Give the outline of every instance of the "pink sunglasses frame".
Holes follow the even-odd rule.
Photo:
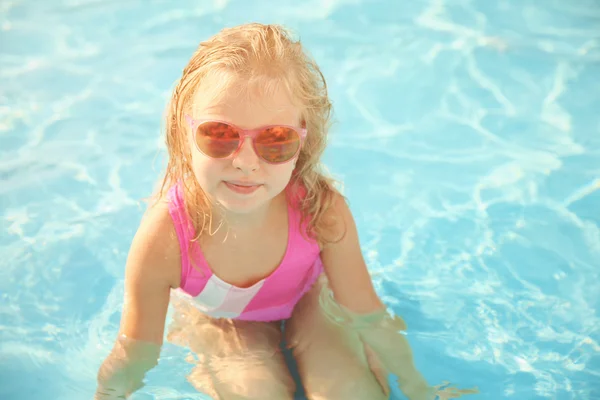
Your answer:
[[[208,122],[213,122],[226,124],[238,130],[240,134],[240,139],[239,144],[236,150],[226,157],[219,158],[210,156],[202,151],[198,145],[197,141],[194,137],[194,143],[198,151],[209,158],[218,159],[226,159],[235,156],[240,150],[246,138],[250,136],[253,149],[258,158],[265,163],[277,165],[286,163],[294,159],[300,151],[307,135],[307,128],[302,128],[298,129],[297,127],[282,124],[268,125],[253,129],[243,129],[229,122],[220,120],[208,119],[195,119],[185,113],[185,118],[195,136],[196,129],[202,124]],[[282,127],[289,128],[297,132],[300,138],[300,144],[296,152],[289,160],[278,162],[272,162],[267,160],[260,156],[256,148],[255,137],[264,130],[273,127]]]

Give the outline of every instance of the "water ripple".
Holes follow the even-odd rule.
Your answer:
[[[407,2],[372,0],[285,1],[276,6],[266,1],[169,1],[14,0],[0,2],[0,216],[4,229],[0,231],[0,376],[4,377],[0,397],[10,399],[82,398],[91,395],[98,365],[113,343],[121,307],[123,269],[128,247],[143,209],[140,199],[147,196],[164,164],[164,146],[159,131],[165,104],[173,84],[198,42],[222,27],[249,21],[282,22],[297,30],[326,75],[337,116],[326,160],[334,174],[343,179],[360,231],[366,259],[382,299],[407,321],[417,364],[433,385],[448,381],[463,387],[479,386],[481,399],[600,399],[600,227],[600,79],[600,8],[596,0],[540,1],[426,0]],[[169,346],[140,396],[165,399],[202,398],[187,387],[185,352]]]

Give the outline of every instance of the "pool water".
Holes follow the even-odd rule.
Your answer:
[[[169,92],[198,43],[223,27],[251,21],[282,23],[295,30],[320,64],[328,82],[337,115],[325,161],[333,175],[342,180],[356,218],[366,258],[379,294],[390,308],[406,320],[416,364],[431,384],[449,383],[460,388],[478,387],[480,393],[467,399],[600,399],[600,4],[595,0],[547,1],[427,0],[195,1],[3,0],[0,5],[0,398],[6,400],[91,399],[98,367],[111,347],[120,318],[125,257],[145,205],[140,201],[150,193],[164,166],[164,147],[160,129]],[[166,345],[160,365],[148,374],[147,385],[134,399],[204,399],[186,381],[185,350]]]

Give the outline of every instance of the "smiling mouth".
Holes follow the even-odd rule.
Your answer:
[[[259,189],[262,185],[262,184],[249,183],[235,182],[229,182],[225,181],[224,183],[228,188],[236,193],[243,194],[250,194],[254,192]]]

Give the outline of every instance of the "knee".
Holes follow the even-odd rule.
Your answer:
[[[202,362],[197,363],[188,377],[188,381],[200,392],[219,400],[260,400],[264,399],[285,400],[292,400],[296,389],[296,385],[285,364],[276,359],[270,360],[260,360],[249,357],[241,358],[237,357],[228,359],[206,359]]]
[[[347,362],[343,363],[338,366],[330,365],[327,370],[322,369],[318,371],[302,371],[302,378],[308,400],[344,400],[348,399],[359,400],[383,400],[389,398],[390,391],[387,382],[387,377],[379,376],[367,366],[356,362],[356,360],[347,360]]]
[[[287,376],[272,380],[243,380],[239,383],[236,391],[239,399],[250,400],[263,400],[267,399],[280,400],[292,400],[294,397],[296,385],[291,376]]]
[[[364,379],[358,382],[352,382],[348,379],[340,379],[336,382],[332,382],[317,388],[314,387],[306,392],[308,400],[345,400],[349,399],[358,400],[385,400],[389,399],[389,395],[384,392],[379,384],[374,379]]]

